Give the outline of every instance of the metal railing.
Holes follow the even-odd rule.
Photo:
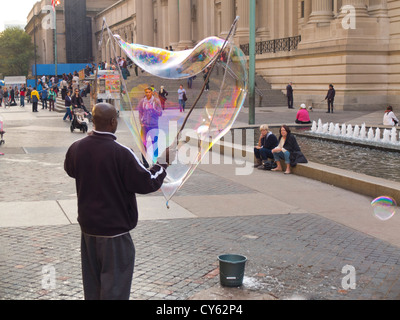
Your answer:
[[[256,43],[256,47],[255,49],[256,55],[260,55],[266,53],[274,53],[284,51],[292,51],[297,49],[298,45],[301,41],[301,35],[297,36],[277,39],[259,42]],[[245,55],[249,56],[249,44],[245,44],[240,46],[241,49]]]

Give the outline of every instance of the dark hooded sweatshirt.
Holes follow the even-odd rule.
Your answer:
[[[166,171],[162,166],[156,165],[148,170],[142,165],[132,150],[118,143],[114,134],[94,131],[86,137],[72,144],[67,153],[64,165],[65,170],[69,176],[75,179],[78,199],[78,221],[84,233],[96,236],[116,236],[128,232],[137,226],[138,212],[135,194],[147,194],[159,190],[166,176]]]

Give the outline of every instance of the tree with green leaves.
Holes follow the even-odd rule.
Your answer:
[[[5,76],[28,76],[30,64],[31,61],[34,57],[34,46],[29,35],[25,31],[17,27],[5,29],[3,32],[0,32],[0,72]]]

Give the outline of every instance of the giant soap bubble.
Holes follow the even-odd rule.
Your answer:
[[[167,170],[167,177],[161,189],[168,202],[187,180],[213,145],[221,139],[232,127],[245,101],[248,79],[245,55],[234,43],[233,39],[238,19],[236,19],[226,39],[215,37],[206,38],[190,50],[172,51],[136,44],[126,43],[119,35],[115,35],[108,29],[110,35],[138,68],[139,78],[133,74],[128,80],[123,80],[120,115],[124,118],[142,155],[143,163],[153,165],[168,147],[174,159]],[[180,105],[182,98],[178,93],[181,84],[185,90],[188,98],[183,112]],[[169,95],[165,104],[161,104],[159,92],[161,83]],[[152,94],[145,90],[153,84],[148,82],[156,80],[158,84]],[[187,78],[195,78],[193,89],[188,89]]]

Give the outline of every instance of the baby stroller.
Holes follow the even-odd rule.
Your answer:
[[[88,120],[86,117],[86,112],[81,108],[76,108],[72,111],[73,115],[73,120],[72,120],[70,128],[71,132],[74,132],[75,129],[78,129],[84,133],[86,133],[88,130]]]

